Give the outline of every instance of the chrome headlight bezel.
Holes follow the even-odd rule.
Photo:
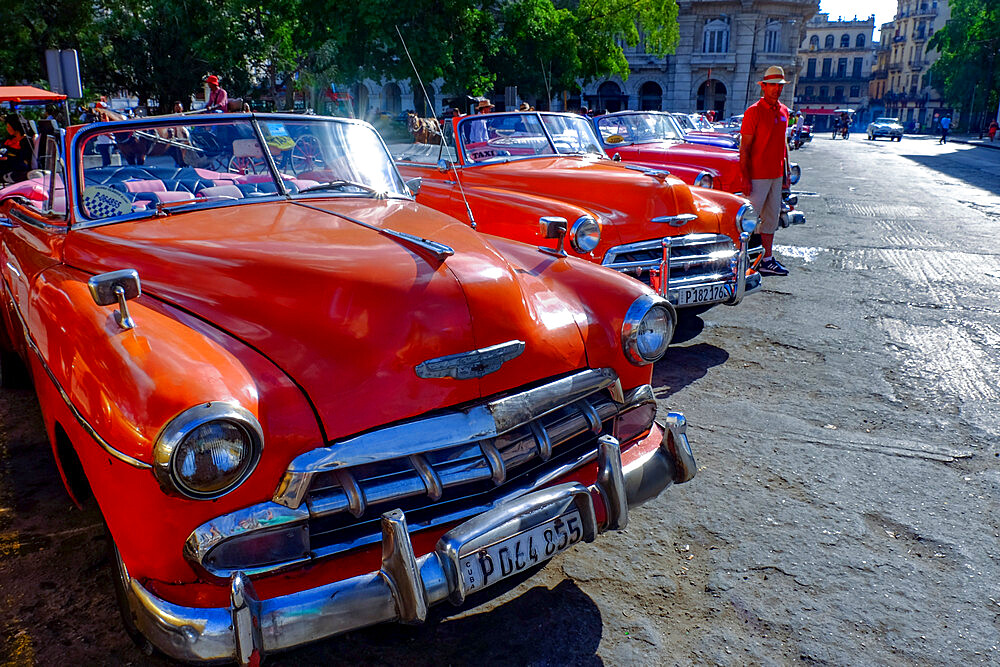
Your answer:
[[[714,177],[709,172],[701,171],[696,177],[693,184],[698,187],[703,187],[711,190],[714,186]]]
[[[675,329],[677,320],[676,311],[672,304],[664,298],[654,294],[644,294],[633,301],[627,311],[623,322],[621,336],[623,351],[628,360],[635,365],[640,366],[649,365],[662,358],[668,348]],[[659,315],[659,311],[665,312],[669,325],[661,332],[665,341],[656,355],[644,355],[640,349],[639,340],[647,326],[647,317]]]
[[[227,402],[208,402],[190,408],[178,414],[165,425],[158,435],[153,450],[153,472],[163,490],[168,493],[195,500],[207,500],[222,497],[239,487],[255,470],[260,459],[264,443],[262,427],[256,417],[242,406]],[[186,439],[199,428],[211,422],[223,422],[237,427],[245,435],[249,449],[240,464],[241,470],[239,475],[222,488],[209,492],[191,488],[180,478],[175,466],[177,452]]]
[[[570,244],[574,251],[581,254],[587,254],[593,251],[599,244],[602,230],[601,225],[595,217],[588,215],[582,215],[571,226],[569,233]]]
[[[753,205],[749,201],[740,206],[736,215],[736,221],[737,229],[742,232],[754,233],[759,225],[759,217]]]

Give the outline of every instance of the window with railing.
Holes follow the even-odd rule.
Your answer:
[[[807,62],[807,71],[806,76],[813,79],[816,75],[816,66],[817,62],[816,58],[810,58]]]
[[[862,75],[863,62],[863,58],[859,57],[853,58],[853,64],[852,77],[856,78],[860,78]]]
[[[837,71],[837,75],[839,78],[843,78],[847,76],[848,58],[839,58],[838,61]]]
[[[834,36],[832,35],[827,35],[825,39],[825,48],[829,49],[833,49],[834,47]]]
[[[728,52],[730,28],[727,22],[722,19],[714,19],[705,24],[703,43],[703,53],[724,53]]]
[[[832,58],[824,58],[822,64],[822,77],[827,78],[831,76],[832,66]]]
[[[819,46],[819,37],[816,35],[812,35],[809,42],[810,50],[818,50]]]
[[[861,86],[851,86],[850,91],[850,97],[855,98],[860,97],[861,93]]]

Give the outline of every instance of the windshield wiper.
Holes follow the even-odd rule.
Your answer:
[[[335,180],[299,189],[296,194],[301,194],[333,189],[339,189],[347,187],[355,187],[377,198],[384,198],[385,193],[381,193],[372,187],[365,184],[346,180]]]

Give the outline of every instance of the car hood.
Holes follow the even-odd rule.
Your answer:
[[[309,200],[309,208],[287,202],[259,203],[180,213],[164,217],[70,231],[63,251],[66,263],[91,273],[134,267],[140,274],[143,292],[197,315],[255,348],[283,369],[309,396],[330,440],[586,366],[585,349],[576,319],[581,311],[579,302],[557,297],[501,257],[485,238],[456,221],[408,200],[332,199]],[[489,376],[464,380],[418,377],[414,367],[427,360],[470,351],[516,339],[526,343],[523,353]],[[442,262],[413,246],[331,214],[333,212],[449,245],[455,253]]]
[[[677,178],[663,175],[657,168],[622,164],[608,160],[571,157],[547,157],[475,166],[462,171],[464,187],[501,188],[553,198],[580,206],[600,215],[604,224],[601,242],[619,243],[677,234],[660,223],[650,223],[653,218],[689,213],[699,214],[690,188]]]

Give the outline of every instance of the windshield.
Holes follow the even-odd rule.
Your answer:
[[[222,203],[238,204],[286,194],[296,198],[316,195],[360,197],[385,196],[406,196],[406,191],[377,133],[366,124],[313,117],[264,116],[253,118],[198,119],[178,116],[174,120],[153,117],[140,122],[101,124],[80,138],[77,161],[83,167],[80,206],[84,219],[97,220],[121,216],[138,217],[148,214]],[[267,155],[273,160],[276,174],[269,167]]]
[[[897,118],[877,118],[875,122],[878,123],[895,124],[899,122]]]
[[[698,129],[689,117],[683,114],[673,114],[673,117],[678,124],[682,130],[689,131],[694,131]]]
[[[605,144],[613,145],[617,144],[642,143],[647,143],[671,140],[682,140],[683,136],[676,124],[668,114],[657,112],[637,113],[619,114],[601,117],[596,120],[598,130]]]
[[[459,141],[467,164],[495,161],[513,157],[537,156],[563,154],[586,154],[605,157],[593,129],[586,118],[571,114],[529,113],[482,114],[463,118],[458,125]]]
[[[713,125],[703,116],[696,114],[689,115],[689,118],[693,125],[698,129],[702,131],[714,131]]]

